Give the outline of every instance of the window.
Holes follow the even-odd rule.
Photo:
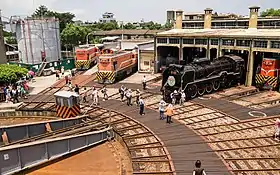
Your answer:
[[[254,41],[254,47],[259,48],[267,48],[267,41]]]
[[[150,64],[149,63],[151,62],[147,61],[144,61],[144,66],[149,66]]]
[[[157,38],[157,43],[167,43],[167,38]]]
[[[222,41],[222,45],[227,46],[234,46],[234,40],[232,39],[223,39]]]
[[[271,41],[271,47],[270,45],[271,48],[280,49],[280,41]]]
[[[169,38],[169,44],[179,44],[180,42],[181,41],[177,38]]]
[[[200,45],[207,45],[207,39],[195,39],[195,44]]]
[[[211,45],[218,45],[218,39],[211,39]]]
[[[250,40],[237,40],[236,46],[237,45],[238,46],[249,47],[250,45]]]
[[[194,39],[183,39],[183,44],[194,44]]]

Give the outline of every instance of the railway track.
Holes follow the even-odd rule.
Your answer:
[[[88,115],[93,118],[97,117],[99,121],[103,121],[107,123],[112,126],[114,130],[122,139],[126,146],[131,157],[133,172],[133,174],[173,174],[174,170],[171,159],[164,145],[160,140],[153,132],[143,125],[135,120],[129,117],[115,111],[110,111],[110,110],[98,107],[90,107],[85,105],[81,108],[86,111]],[[91,109],[99,109],[93,111]]]
[[[175,105],[175,113],[173,117],[191,129],[204,138],[205,142],[201,143],[195,142],[191,144],[202,144],[206,142],[212,149],[215,152],[223,159],[230,168],[229,170],[235,175],[244,174],[248,175],[259,174],[277,175],[280,171],[280,142],[273,140],[274,130],[274,122],[280,116],[273,116],[251,120],[241,121],[220,111],[208,107],[200,104],[189,101],[184,104],[184,106]],[[162,96],[144,92],[143,97],[147,107],[158,111],[158,104]],[[110,97],[118,100],[119,98],[118,94],[115,94]]]

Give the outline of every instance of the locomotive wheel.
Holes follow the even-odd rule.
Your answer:
[[[195,98],[197,94],[197,86],[195,85],[191,85],[188,87],[188,91],[187,91],[189,95],[191,98]]]
[[[197,93],[198,91],[198,95],[203,96],[205,92],[205,87],[203,86],[201,86],[199,87]]]
[[[206,91],[207,93],[211,93],[213,90],[213,84],[212,83],[208,83],[206,86]]]
[[[214,81],[213,84],[213,88],[216,92],[220,87],[220,81],[216,80],[218,81]]]

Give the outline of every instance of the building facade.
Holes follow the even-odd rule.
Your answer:
[[[233,54],[241,56],[244,59],[246,67],[246,75],[243,77],[245,85],[250,86],[254,83],[256,69],[261,63],[263,58],[275,58],[280,59],[280,29],[258,29],[258,15],[259,7],[250,7],[250,15],[248,29],[213,29],[212,24],[212,9],[205,9],[204,20],[204,25],[203,29],[182,29],[182,20],[183,12],[177,13],[175,29],[169,31],[158,33],[155,38],[155,60],[158,64],[155,64],[155,71],[158,72],[163,65],[168,55],[175,58],[180,64],[180,61],[188,63],[192,61],[194,57],[206,57],[210,59],[214,59],[217,57],[227,54]]]
[[[116,22],[116,18],[115,20],[114,15],[115,14],[107,12],[103,14],[102,13],[102,18],[99,19],[99,22],[103,23]]]
[[[138,49],[138,72],[141,72],[150,73],[154,72],[154,41],[152,40],[153,41],[149,41],[141,43],[140,43],[137,45]]]
[[[243,16],[231,13],[227,14],[221,14],[216,13],[212,14],[212,25],[211,23],[212,28],[222,29],[224,28],[228,29],[241,28],[248,28],[249,24],[249,16]],[[184,13],[182,17],[182,28],[185,29],[203,29],[204,25],[204,22],[205,14],[201,12],[202,13]],[[280,17],[258,17],[257,29],[258,28],[280,28]],[[167,13],[167,22],[174,23],[176,20],[176,11],[178,10],[168,10]]]
[[[1,12],[0,14],[0,64],[4,64],[7,63],[6,53],[4,41],[3,30],[3,26],[1,16]]]

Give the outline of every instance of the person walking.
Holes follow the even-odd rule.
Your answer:
[[[69,78],[66,74],[65,79],[65,83],[67,86],[69,82]]]
[[[146,90],[146,79],[145,74],[142,81],[143,86],[143,90]]]
[[[176,103],[177,90],[173,90],[175,91],[171,93],[170,95],[171,101],[172,99],[172,104],[175,105]]]
[[[123,102],[124,95],[125,91],[125,86],[124,88],[123,84],[119,90],[121,101]]]
[[[132,96],[132,92],[130,88],[128,91],[127,89],[127,93],[126,91],[125,95],[127,99],[127,106],[132,106],[131,102]]]
[[[77,84],[76,84],[74,89],[74,93],[75,91],[79,96],[79,88]]]
[[[16,88],[14,87],[12,91],[13,101],[13,103],[19,103],[18,96],[18,92]]]
[[[103,92],[103,101],[108,100],[109,97],[108,96],[106,87],[105,85],[101,91],[102,94]]]
[[[193,175],[206,175],[206,174],[203,168],[201,168],[201,161],[199,160],[198,159],[195,163],[195,168],[193,172]]]
[[[172,122],[171,118],[174,112],[173,105],[171,104],[169,104],[165,111],[166,112],[167,118],[166,123],[170,123],[168,124],[172,123]]]
[[[166,104],[164,100],[162,99],[159,104],[159,110],[160,116],[160,120],[164,120],[164,113],[165,109],[164,108]]]
[[[180,100],[180,105],[183,105],[185,101],[186,97],[186,95],[184,91],[182,90],[180,90],[180,97],[181,95]]]
[[[64,66],[61,67],[61,73],[63,77],[64,75]]]
[[[136,105],[138,106],[139,105],[140,91],[138,88],[136,91],[136,96],[135,94],[136,98]]]
[[[87,90],[85,86],[84,88],[84,92],[82,96],[83,102],[86,103],[87,101],[86,97],[87,99]]]
[[[140,96],[139,101],[139,108],[140,106],[139,114],[141,115],[145,115],[144,110],[144,102],[142,98]]]
[[[56,80],[59,80],[60,79],[60,75],[59,75],[58,71],[55,72],[56,76]]]
[[[278,140],[279,142],[280,138],[280,119],[277,119],[275,123],[275,140]]]
[[[92,95],[93,103],[96,105],[98,105],[98,91],[94,86],[93,88]]]

